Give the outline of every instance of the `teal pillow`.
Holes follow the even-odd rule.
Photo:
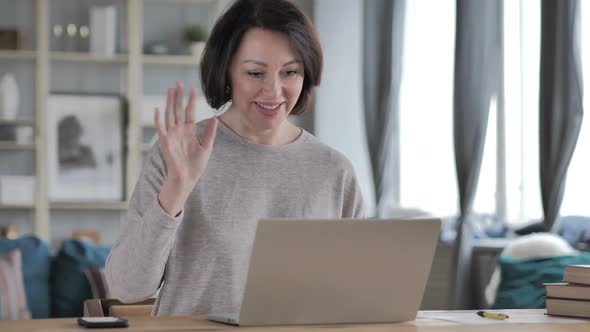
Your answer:
[[[554,282],[559,282],[563,280],[564,269],[566,265],[575,264],[590,264],[590,254],[586,253],[582,253],[575,256],[563,256],[544,259],[519,260],[512,258],[503,256],[499,258],[499,263],[501,270],[501,279],[496,298],[492,308],[499,309],[522,309],[545,308],[545,300],[546,292],[543,283]]]
[[[90,285],[84,273],[88,268],[104,268],[110,247],[106,246],[98,246],[85,241],[75,240],[67,240],[63,242],[59,251],[52,262],[51,271],[52,311],[52,317],[78,317],[83,316],[83,304],[84,300],[92,298],[92,293]]]
[[[49,279],[51,255],[48,246],[42,241],[36,237],[28,235],[13,239],[0,238],[0,255],[8,252],[17,248],[21,251],[22,257],[22,270],[26,295],[27,303],[33,318],[50,318],[50,288]]]

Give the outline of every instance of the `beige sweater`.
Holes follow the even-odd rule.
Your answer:
[[[107,260],[106,274],[111,296],[126,302],[136,302],[152,296],[163,282],[153,311],[153,315],[176,315],[238,312],[242,299],[249,260],[257,221],[262,218],[361,218],[365,213],[362,196],[351,164],[342,154],[327,146],[305,131],[295,142],[280,146],[261,145],[245,140],[218,120],[218,132],[207,168],[189,197],[181,214],[175,219],[163,211],[156,199],[166,174],[166,167],[158,145],[154,147],[147,157],[130,203],[126,218],[122,222],[120,235]],[[205,128],[205,121],[197,124],[200,133]]]

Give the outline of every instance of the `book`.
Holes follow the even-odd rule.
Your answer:
[[[577,317],[590,318],[590,301],[578,300],[566,299],[546,298],[546,306],[547,314],[551,315],[564,316]]]
[[[563,282],[587,285],[590,285],[590,265],[569,265],[565,267]]]
[[[542,284],[546,287],[546,296],[549,298],[571,299],[584,300],[590,300],[590,286],[581,285],[577,284],[572,284],[565,282],[559,283],[546,283]]]

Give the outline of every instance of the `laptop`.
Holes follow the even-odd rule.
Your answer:
[[[282,219],[260,220],[256,231],[242,303],[238,313],[213,313],[208,316],[209,320],[232,325],[243,326],[318,324],[388,323],[414,320],[419,309],[438,241],[441,224],[440,219],[422,219],[391,220],[372,219],[304,220]]]

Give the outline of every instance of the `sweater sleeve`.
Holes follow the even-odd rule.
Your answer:
[[[353,167],[349,160],[345,160],[344,185],[343,205],[342,218],[352,218],[357,219],[366,218],[366,208],[361,189]]]
[[[158,194],[163,183],[166,172],[164,163],[157,144],[149,154],[143,168],[129,203],[126,217],[122,220],[119,237],[113,246],[106,262],[106,277],[111,296],[126,303],[137,302],[153,296],[160,285],[167,260],[174,242],[176,231],[183,217],[183,211],[178,217],[172,217],[163,210],[158,201]]]

